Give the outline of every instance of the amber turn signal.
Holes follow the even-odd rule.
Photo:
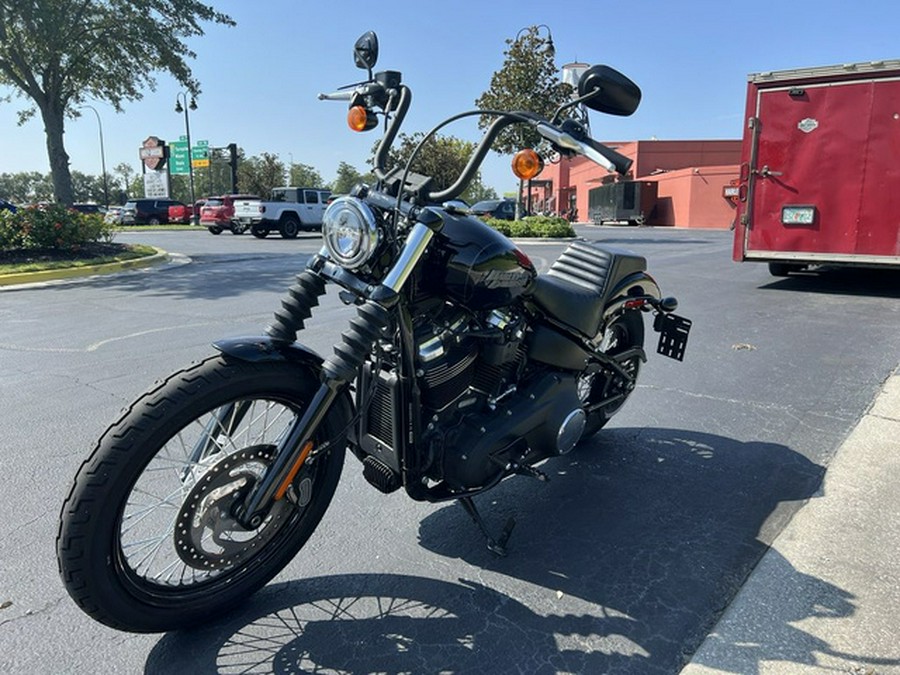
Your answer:
[[[526,148],[516,153],[512,161],[512,168],[515,175],[522,180],[530,180],[539,174],[543,168],[543,161],[536,151],[530,148]]]
[[[363,106],[354,106],[349,109],[347,118],[348,124],[352,130],[359,132],[371,130],[378,124],[376,115]]]

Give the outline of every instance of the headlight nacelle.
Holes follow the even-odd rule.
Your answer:
[[[368,205],[354,197],[345,196],[335,199],[327,208],[323,217],[322,231],[324,243],[330,258],[340,266],[353,270],[365,265],[375,253],[379,242],[379,232],[374,214]]]

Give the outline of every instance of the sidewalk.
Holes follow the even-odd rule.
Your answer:
[[[761,560],[713,630],[684,669],[681,675],[708,675],[714,673],[765,674],[850,673],[854,675],[880,675],[900,673],[900,369],[886,383],[874,403],[838,451],[827,471],[822,490],[801,508]]]

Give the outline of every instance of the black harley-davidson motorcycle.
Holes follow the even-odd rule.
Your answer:
[[[451,203],[467,187],[499,132],[513,124],[529,125],[561,156],[583,155],[623,175],[631,160],[592,140],[577,122],[562,118],[577,103],[612,115],[630,115],[640,102],[640,89],[629,79],[607,66],[592,66],[579,81],[576,97],[549,121],[526,111],[473,111],[454,116],[434,129],[467,115],[492,115],[495,119],[460,176],[449,188],[434,189],[433,180],[406,167],[386,168],[389,150],[409,109],[412,94],[397,71],[372,72],[379,51],[376,35],[367,32],[354,45],[356,65],[368,71],[367,81],[319,98],[349,101],[348,124],[358,132],[376,127],[382,115],[385,129],[375,157],[376,184],[335,200],[326,210],[322,231],[324,246],[297,277],[264,335],[219,341],[214,355],[177,372],[141,397],[108,429],[81,468],[62,509],[57,549],[60,572],[69,593],[86,613],[109,626],[130,631],[164,631],[196,624],[235,604],[264,585],[298,553],[317,526],[335,492],[347,448],[358,458],[367,481],[385,494],[403,488],[413,500],[461,502],[495,553],[503,554],[513,524],[492,536],[471,498],[516,474],[547,480],[538,464],[567,452],[604,425],[633,391],[644,354],[644,313],[654,313],[660,353],[681,360],[691,322],[674,315],[676,299],[662,296],[642,257],[621,249],[573,242],[543,275],[514,243]],[[341,287],[340,298],[357,309],[333,354],[324,359],[296,339],[329,281]],[[537,153],[528,149],[513,161],[520,178],[534,177],[542,165]]]

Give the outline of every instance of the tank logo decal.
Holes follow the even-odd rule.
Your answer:
[[[799,122],[797,126],[799,130],[803,132],[808,134],[818,128],[819,124],[817,120],[810,118],[805,118]]]

